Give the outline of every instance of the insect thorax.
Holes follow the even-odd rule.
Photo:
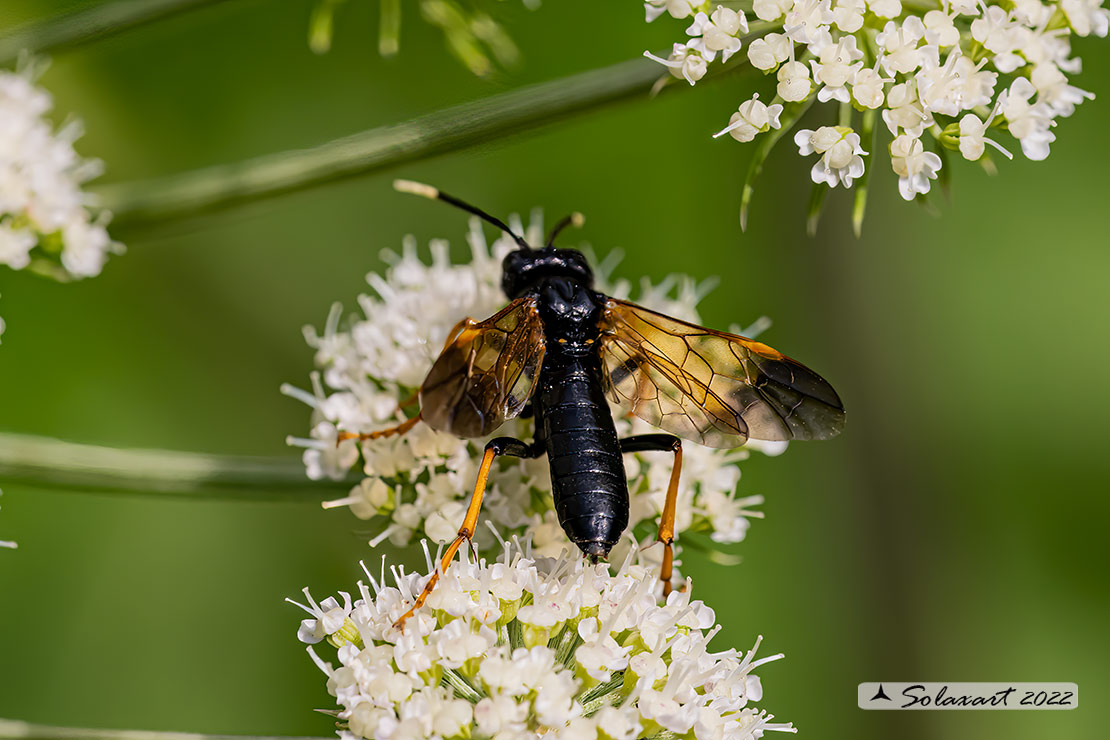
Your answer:
[[[554,277],[545,279],[536,289],[540,316],[543,321],[545,334],[549,347],[554,344],[572,352],[575,348],[590,349],[599,336],[598,320],[601,314],[601,304],[596,293],[574,278]]]

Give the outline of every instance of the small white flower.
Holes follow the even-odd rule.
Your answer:
[[[694,8],[700,4],[697,0],[645,0],[646,22],[651,22],[664,13],[668,13],[674,18],[679,19],[687,17],[694,13]]]
[[[1016,25],[1012,18],[1012,11],[1008,11],[996,5],[991,5],[986,7],[986,13],[971,23],[971,36],[994,54],[1001,54],[1009,52],[1014,48],[1016,41]]]
[[[0,264],[5,264],[13,269],[18,270],[25,268],[30,262],[30,253],[37,243],[39,238],[26,229],[13,229],[8,224],[0,223]]]
[[[827,31],[834,19],[830,0],[795,0],[792,6],[787,10],[783,24],[784,31],[793,41],[803,44],[809,44],[813,42],[821,31]]]
[[[899,190],[904,200],[911,200],[919,193],[928,193],[931,187],[931,180],[936,179],[941,163],[939,156],[933,152],[926,152],[920,139],[906,134],[895,137],[889,146],[893,170],[899,177]]]
[[[850,102],[850,96],[846,86],[854,80],[856,73],[864,66],[858,61],[864,54],[857,48],[855,36],[843,36],[834,45],[826,32],[822,35],[829,40],[817,55],[817,59],[811,62],[814,81],[825,86],[818,93],[818,100],[823,102],[834,99],[844,102]]]
[[[764,21],[774,21],[780,18],[790,10],[794,4],[794,0],[754,0],[753,5],[753,11],[757,17]]]
[[[894,21],[888,21],[882,32],[876,36],[876,42],[882,50],[881,65],[888,75],[911,73],[919,67],[924,59],[918,45],[925,35],[924,23],[916,16],[909,16],[902,25]]]
[[[747,54],[750,62],[757,68],[764,71],[768,71],[775,68],[780,64],[790,58],[793,47],[793,43],[785,34],[771,33],[763,37],[756,39],[749,45]]]
[[[902,5],[900,0],[868,0],[867,4],[869,9],[879,18],[887,18],[891,19],[896,18],[902,14]]]
[[[737,113],[733,114],[726,128],[713,136],[718,137],[727,133],[737,140],[742,142],[751,141],[758,134],[780,126],[779,117],[783,109],[781,104],[775,104],[768,106],[758,100],[758,95],[754,95],[752,99],[747,101],[741,105]]]
[[[674,77],[684,79],[692,86],[706,74],[708,67],[708,63],[712,61],[714,52],[710,51],[704,52],[692,46],[676,43],[673,47],[671,54],[666,60],[653,55],[648,52],[644,52],[644,56],[666,66]]]
[[[1064,11],[1071,26],[1079,36],[1087,36],[1093,34],[1100,37],[1106,37],[1110,28],[1110,11],[1102,7],[1102,0],[1060,0],[1060,7]]]
[[[1067,79],[1056,64],[1049,63],[1034,65],[1029,79],[1037,92],[1038,102],[1047,105],[1053,116],[1068,117],[1074,113],[1076,106],[1086,100],[1092,100],[1095,96],[1091,93],[1069,84]]]
[[[981,158],[985,150],[985,145],[990,144],[1010,160],[1014,156],[994,140],[987,137],[986,133],[995,118],[998,111],[997,106],[985,122],[980,119],[974,114],[968,113],[959,121],[959,149],[962,155],[968,160],[975,161]]]
[[[850,187],[854,179],[863,175],[864,163],[861,155],[865,154],[860,145],[860,137],[849,128],[824,126],[816,130],[801,130],[796,133],[794,140],[803,156],[815,153],[822,155],[811,171],[811,177],[814,183],[824,183],[832,187],[842,184],[846,187]]]
[[[902,130],[915,139],[921,135],[926,126],[932,125],[933,119],[923,111],[918,97],[916,82],[912,80],[907,82],[895,85],[887,93],[887,109],[883,111],[882,116],[892,135],[897,136]]]
[[[1055,140],[1055,136],[1050,129],[1053,124],[1052,111],[1046,104],[1039,102],[1032,104],[1031,100],[1037,91],[1027,78],[1017,78],[1009,89],[1003,105],[1002,112],[1007,121],[1010,134],[1020,141],[1023,152],[1027,158],[1037,161],[1047,158],[1050,144]]]
[[[875,109],[881,106],[885,100],[884,85],[893,82],[893,78],[885,78],[880,75],[877,69],[862,69],[857,72],[852,87],[852,97],[863,108]]]
[[[863,25],[866,8],[865,0],[839,0],[833,8],[833,22],[839,30],[848,33],[854,33],[860,30]]]
[[[690,45],[695,45],[713,52],[721,52],[723,61],[727,61],[730,57],[741,49],[742,43],[739,36],[748,33],[748,26],[744,13],[719,6],[710,16],[703,12],[697,13],[694,22],[687,30],[688,35],[699,38],[691,40]]]
[[[329,597],[319,604],[314,601],[307,588],[303,591],[310,605],[304,605],[290,599],[286,601],[302,608],[314,618],[302,620],[297,639],[309,644],[317,643],[340,632],[346,623],[352,611],[352,603],[349,593],[339,592],[344,601],[342,605],[333,597]]]
[[[776,90],[779,97],[788,102],[795,102],[805,100],[810,94],[813,88],[809,70],[803,62],[790,62],[781,66],[777,74],[778,84]]]

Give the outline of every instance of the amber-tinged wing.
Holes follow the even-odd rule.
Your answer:
[[[478,323],[467,322],[434,363],[420,389],[421,418],[432,428],[466,438],[484,436],[520,413],[531,395],[541,366],[545,348],[543,329],[535,298],[522,298],[514,301],[489,319]]]
[[[624,301],[609,298],[600,325],[606,391],[613,401],[658,428],[711,447],[728,448],[739,446],[749,439],[772,441],[826,439],[841,432],[845,413],[838,395],[827,382],[811,370],[760,342],[687,323]]]

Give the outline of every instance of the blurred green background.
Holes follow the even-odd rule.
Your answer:
[[[455,211],[391,192],[393,175],[429,181],[501,215],[542,205],[552,217],[578,208],[589,216],[583,235],[602,254],[617,246],[627,253],[618,273],[633,280],[678,271],[723,280],[702,306],[707,323],[718,327],[773,316],[767,341],[804,360],[836,384],[849,409],[848,431],[837,440],[746,463],[740,492],[767,495],[766,514],[736,551],[744,562],[725,569],[688,552],[686,569],[726,626],[715,645],[746,648],[762,632],[765,649],[788,657],[762,670],[768,709],[810,738],[1105,738],[1109,594],[1104,530],[1110,515],[1105,420],[1110,410],[1106,225],[1110,68],[1105,41],[1079,42],[1085,68],[1077,83],[1101,96],[1060,123],[1049,161],[1002,163],[997,178],[952,157],[952,197],[934,214],[901,200],[884,157],[879,160],[863,239],[851,236],[845,193],[833,194],[817,239],[804,236],[809,164],[783,144],[759,184],[748,233],[740,233],[736,210],[751,147],[708,137],[762,79],[738,78],[606,110],[526,136],[187,222],[113,232],[129,249],[94,280],[62,286],[11,271],[0,272],[0,313],[9,324],[0,349],[0,429],[110,445],[295,456],[282,439],[307,431],[307,408],[277,393],[282,381],[305,386],[312,358],[300,335],[302,324],[321,326],[332,300],[352,305],[383,247],[398,247],[403,234],[449,238],[462,258],[465,219]],[[331,721],[311,708],[334,706],[295,635],[300,612],[281,601],[308,584],[318,596],[354,585],[357,559],[368,556],[362,524],[345,512],[323,512],[317,502],[220,503],[69,492],[5,484],[0,534],[21,549],[0,552],[0,716],[50,724],[260,734],[330,734]],[[104,182],[129,180],[308,145],[512,88],[624,60],[679,38],[681,22],[644,23],[639,2],[550,1],[534,14],[505,3],[510,30],[526,55],[521,67],[486,81],[475,78],[445,52],[440,35],[408,14],[400,57],[385,62],[376,55],[377,3],[352,1],[339,18],[333,52],[315,57],[305,43],[311,0],[234,0],[58,56],[42,81],[56,96],[56,118],[80,114],[89,130],[77,148],[108,163]],[[1078,681],[1084,701],[1076,712],[866,713],[855,707],[855,684],[877,680]],[[3,0],[0,29],[74,5],[70,2]]]

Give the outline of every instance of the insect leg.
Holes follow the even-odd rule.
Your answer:
[[[473,493],[463,522],[455,539],[447,549],[437,570],[433,573],[410,609],[397,620],[393,626],[402,631],[404,622],[422,606],[438,581],[440,573],[445,572],[463,542],[470,542],[475,532],[488,477],[494,460],[498,455],[507,455],[524,458],[538,457],[543,452],[542,447],[509,437],[498,437],[487,443]]]
[[[337,436],[337,445],[341,442],[349,439],[372,440],[386,437],[405,434],[413,428],[421,419],[419,412],[417,415],[395,426],[369,433],[339,432]]]
[[[673,574],[673,547],[677,496],[682,464],[682,444],[680,439],[672,435],[662,434],[647,434],[630,437],[620,440],[621,452],[659,451],[673,451],[674,461],[663,511],[661,515],[657,539],[664,545],[664,554],[660,577],[663,582],[664,597],[672,591],[671,581]]]

